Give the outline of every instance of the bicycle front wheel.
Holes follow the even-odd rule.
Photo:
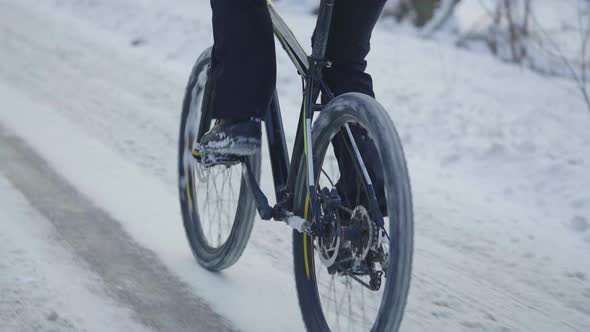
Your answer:
[[[254,201],[242,172],[242,164],[230,166],[220,165],[206,168],[192,154],[193,147],[199,131],[208,131],[212,121],[206,107],[209,93],[208,70],[211,59],[211,49],[207,49],[198,59],[193,69],[186,90],[183,106],[179,142],[179,157],[178,161],[180,202],[185,231],[192,251],[200,265],[210,270],[217,271],[228,268],[240,258],[250,237],[256,211]],[[258,181],[260,175],[260,154],[247,158]]]
[[[348,93],[335,98],[320,113],[313,126],[314,173],[323,231],[322,236],[314,238],[297,232],[293,235],[294,266],[299,302],[305,324],[309,331],[397,331],[400,326],[409,290],[413,247],[413,219],[410,183],[401,143],[390,118],[380,104],[368,96],[356,93]],[[347,181],[356,185],[359,189],[352,199],[347,199],[346,206],[330,210],[326,194],[333,201],[337,191],[334,181],[340,177],[340,168],[332,145],[336,136],[340,134],[345,135],[352,127],[363,128],[372,141],[378,156],[372,156],[371,162],[380,162],[383,170],[384,191],[387,211],[383,226],[377,226],[376,217],[368,205],[368,183],[358,169]],[[305,164],[301,161],[295,195],[295,204],[299,213],[306,215],[310,208]],[[357,158],[351,143],[348,147],[349,159]]]

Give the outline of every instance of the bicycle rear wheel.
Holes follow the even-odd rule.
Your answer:
[[[410,183],[401,143],[391,120],[383,108],[373,98],[357,93],[349,93],[336,98],[321,111],[313,127],[314,165],[321,217],[331,222],[324,222],[324,236],[314,238],[294,231],[293,240],[294,266],[299,301],[305,325],[309,331],[397,331],[401,323],[409,290],[413,247],[413,221]],[[334,182],[339,177],[339,168],[331,146],[335,136],[346,131],[353,126],[359,126],[365,129],[375,146],[379,156],[373,159],[382,164],[384,175],[384,188],[387,201],[387,216],[382,230],[376,225],[376,213],[364,205],[368,200],[367,183],[357,169],[354,179],[346,179],[364,187],[353,202],[348,202],[349,206],[332,212],[322,201],[327,202],[326,195],[336,192]],[[295,197],[296,210],[305,216],[309,208],[305,165],[302,161],[299,168]],[[353,242],[346,234],[357,234]],[[351,148],[349,157],[357,158]],[[384,284],[379,283],[382,277],[386,278]],[[354,228],[357,233],[349,233]]]
[[[180,202],[185,230],[191,249],[199,264],[210,270],[217,271],[230,267],[240,258],[250,237],[256,211],[254,200],[243,176],[242,165],[204,167],[192,154],[193,146],[200,130],[205,133],[210,127],[212,122],[207,110],[208,96],[211,92],[206,80],[211,59],[211,51],[209,47],[197,60],[189,79],[184,98],[180,132],[178,165]],[[247,158],[258,181],[260,175],[260,154]]]

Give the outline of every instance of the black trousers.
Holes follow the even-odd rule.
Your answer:
[[[275,89],[276,79],[276,60],[272,24],[265,0],[211,0],[213,15],[213,23],[214,41],[211,76],[214,89],[211,106],[213,110],[214,117],[238,119],[254,117],[263,118]],[[365,72],[367,64],[365,59],[370,49],[370,39],[372,31],[382,10],[386,0],[336,0],[333,19],[327,49],[327,57],[332,63],[332,67],[324,69],[324,79],[336,96],[346,92],[360,92],[374,97],[372,81],[371,76]]]

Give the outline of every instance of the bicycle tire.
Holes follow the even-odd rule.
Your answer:
[[[314,124],[313,131],[314,164],[316,180],[319,176],[321,164],[333,137],[345,123],[355,123],[365,128],[375,143],[384,171],[390,234],[389,264],[391,272],[386,279],[379,310],[370,331],[397,331],[400,327],[409,290],[410,284],[413,248],[413,218],[410,182],[401,142],[391,119],[381,105],[371,97],[357,93],[349,93],[337,97],[324,107]],[[328,324],[322,305],[316,274],[316,265],[314,239],[295,231],[293,237],[294,269],[299,302],[304,322],[308,331],[325,331],[338,330]],[[295,192],[295,201],[296,211],[301,214],[307,207],[307,184],[305,164],[301,161]]]
[[[192,143],[196,137],[195,122],[209,121],[205,124],[210,125],[211,120],[202,114],[203,108],[211,89],[205,84],[211,59],[211,48],[209,48],[200,55],[195,64],[189,78],[183,102],[178,150],[178,184],[181,210],[185,232],[192,251],[198,263],[209,270],[218,271],[228,268],[238,261],[246,247],[252,230],[256,211],[254,200],[243,175],[241,175],[239,191],[233,222],[226,240],[217,246],[211,246],[203,229],[205,218],[199,214],[196,178],[194,171],[195,167],[200,167],[192,155]],[[248,159],[257,181],[260,177],[260,152]],[[240,164],[233,167],[245,167]],[[201,181],[198,185],[204,185]]]

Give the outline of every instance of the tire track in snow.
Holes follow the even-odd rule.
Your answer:
[[[234,330],[226,320],[211,310],[208,304],[193,295],[188,286],[183,283],[160,262],[153,253],[140,246],[124,232],[119,222],[113,219],[105,212],[93,204],[55,172],[28,146],[20,139],[10,134],[0,126],[0,169],[19,191],[23,193],[29,202],[54,225],[61,238],[75,254],[79,257],[96,273],[100,276],[107,291],[116,301],[129,307],[133,312],[135,317],[145,325],[160,331],[230,331]]]

